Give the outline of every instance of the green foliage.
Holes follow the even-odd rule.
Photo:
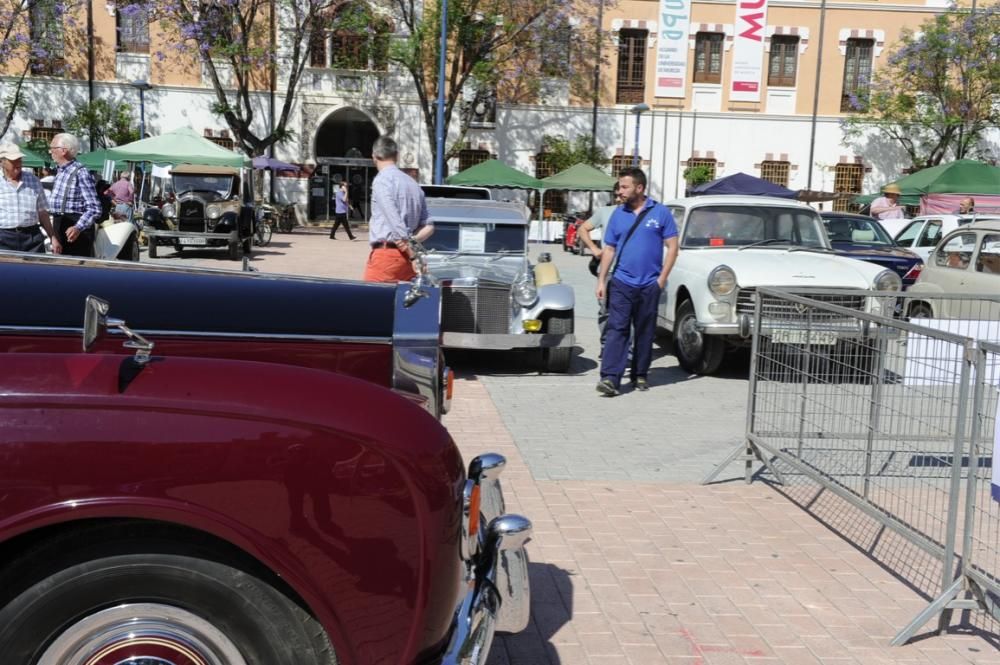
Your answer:
[[[133,124],[136,117],[132,107],[126,103],[117,103],[113,105],[103,98],[89,103],[85,103],[77,107],[76,111],[66,122],[67,129],[76,134],[93,140],[95,149],[103,149],[132,142],[139,138],[138,128]]]
[[[713,175],[711,167],[704,165],[688,167],[683,171],[683,177],[690,187],[693,187],[704,183],[709,182],[713,179]]]
[[[965,9],[954,9],[924,22],[916,31],[905,29],[883,67],[876,72],[868,93],[850,101],[858,112],[843,122],[845,134],[849,141],[859,141],[874,131],[901,146],[917,169],[938,164],[949,158],[977,157],[984,131],[1000,122],[1000,114],[993,101],[1000,95],[1000,17],[999,4],[978,9],[974,15]]]
[[[560,136],[544,135],[542,142],[542,152],[546,154],[547,161],[557,173],[577,164],[583,163],[599,168],[605,168],[610,162],[603,150],[594,146],[589,135],[578,136],[574,142]]]

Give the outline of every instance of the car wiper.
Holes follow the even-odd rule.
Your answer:
[[[815,246],[796,246],[789,249],[788,252],[805,251],[811,251],[827,253],[832,253],[836,251],[830,248]]]
[[[461,256],[470,254],[469,250],[459,250],[445,257],[444,261],[448,262],[452,261]]]
[[[488,263],[494,262],[508,255],[513,253],[514,250],[511,250],[506,248],[502,248],[496,251],[496,256],[491,257],[488,261]]]
[[[739,251],[759,246],[778,243],[789,244],[792,242],[786,239],[771,238],[752,243],[748,245],[743,246],[739,248]]]

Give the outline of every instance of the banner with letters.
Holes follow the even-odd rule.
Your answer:
[[[655,97],[684,98],[686,93],[687,68],[689,44],[689,27],[691,7],[691,0],[660,0],[658,25]]]
[[[732,76],[729,100],[736,101],[760,102],[763,67],[765,27],[767,23],[767,0],[738,0],[736,7],[736,22],[734,40],[732,51]]]

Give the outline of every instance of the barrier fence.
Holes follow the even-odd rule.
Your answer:
[[[753,334],[745,441],[703,482],[710,483],[733,461],[743,461],[746,482],[754,480],[754,462],[760,462],[783,484],[783,472],[806,476],[859,509],[856,516],[872,518],[929,554],[940,566],[940,588],[931,603],[896,635],[891,644],[903,644],[937,615],[939,631],[948,627],[953,610],[980,610],[1000,621],[1000,486],[1000,472],[994,474],[993,455],[1000,387],[1000,297],[890,295],[863,291],[805,290],[794,293],[762,287],[753,293]]]

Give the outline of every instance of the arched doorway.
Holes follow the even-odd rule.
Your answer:
[[[380,130],[366,113],[352,107],[344,107],[333,112],[322,121],[316,131],[315,148],[317,171],[313,176],[310,185],[310,217],[314,219],[332,218],[331,187],[342,180],[348,181],[349,197],[355,210],[352,212],[367,221],[369,217],[370,201],[370,186],[376,172],[371,156],[372,145],[380,134]]]

